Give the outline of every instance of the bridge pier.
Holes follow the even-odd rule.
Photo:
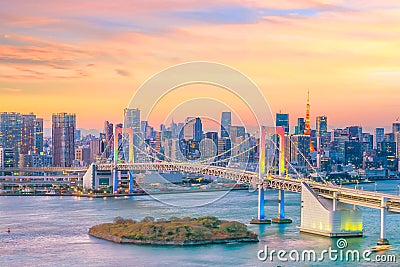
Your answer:
[[[355,237],[363,235],[361,210],[353,210],[351,206],[343,203],[339,203],[337,200],[338,195],[334,194],[333,200],[317,195],[309,185],[303,182],[302,184],[301,201],[301,219],[300,232],[304,232],[319,235],[330,237]]]
[[[262,185],[259,185],[258,192],[258,214],[257,219],[252,219],[250,222],[250,224],[270,224],[271,222],[271,220],[265,219],[265,205],[264,207],[265,201],[264,199],[265,191]]]
[[[129,171],[129,193],[131,194],[133,193],[134,185],[134,178],[133,171]]]
[[[119,171],[115,168],[112,170],[113,186],[113,193],[116,194],[118,193],[118,175]]]
[[[277,218],[272,218],[272,223],[285,224],[292,223],[292,220],[287,218],[285,218],[285,213],[284,194],[284,190],[280,190],[282,189],[278,190],[278,214]]]
[[[380,237],[377,243],[379,245],[388,245],[389,243],[388,239],[386,237],[386,224],[387,206],[387,199],[386,197],[382,197],[380,211],[381,220],[380,231]]]

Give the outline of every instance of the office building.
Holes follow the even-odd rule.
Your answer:
[[[277,113],[276,116],[276,127],[282,126],[283,128],[284,126],[285,134],[289,134],[289,114]]]
[[[75,141],[76,119],[76,114],[61,113],[57,113],[52,115],[52,141],[53,163],[54,166],[64,167],[68,167],[72,166],[73,161],[75,157]]]
[[[20,114],[13,112],[8,113],[4,112],[0,114],[0,147],[13,149],[12,150],[14,154],[15,165],[16,167],[19,161],[19,157],[21,150],[21,123],[22,119]]]
[[[362,166],[363,159],[362,146],[360,142],[353,140],[349,141],[345,141],[345,163],[348,164],[352,164],[359,168]]]
[[[375,131],[374,148],[375,149],[377,148],[377,144],[384,141],[385,139],[385,135],[384,128],[376,128]]]
[[[302,134],[304,135],[295,135],[291,136],[290,157],[290,161],[296,165],[298,166],[302,166],[304,167],[308,165],[306,160],[309,160],[310,152],[310,135],[306,135]]]
[[[393,135],[398,132],[400,132],[400,122],[398,118],[392,125],[392,133]]]
[[[193,140],[198,142],[202,140],[203,138],[203,129],[201,119],[197,117],[195,120],[194,127]]]
[[[295,127],[295,135],[299,135],[304,134],[305,128],[305,119],[303,118],[298,118],[297,123],[297,125]]]
[[[4,148],[0,147],[0,168],[9,168],[18,166],[15,164],[17,163],[15,160],[14,153],[13,149],[9,148]]]
[[[222,138],[229,137],[230,128],[231,124],[231,112],[222,112],[221,119],[221,136]]]

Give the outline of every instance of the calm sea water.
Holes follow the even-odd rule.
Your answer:
[[[252,225],[248,227],[259,235],[261,242],[254,244],[228,244],[191,247],[159,247],[116,244],[87,236],[88,229],[95,224],[112,221],[115,216],[140,220],[146,216],[168,218],[172,216],[191,216],[212,215],[225,219],[248,223],[251,218],[256,216],[257,194],[244,191],[234,191],[208,205],[190,208],[181,208],[165,204],[148,196],[125,198],[93,199],[73,197],[0,197],[0,266],[329,266],[333,265],[344,266],[399,266],[399,263],[367,263],[363,262],[351,263],[326,261],[314,263],[306,262],[297,263],[293,262],[259,261],[256,253],[267,245],[269,249],[300,250],[311,249],[321,251],[331,246],[335,248],[336,240],[307,234],[300,234],[296,227],[300,222],[300,194],[286,193],[286,214],[293,219],[293,223],[288,225],[270,225],[262,226]],[[379,237],[380,218],[378,210],[362,208],[365,233],[363,238],[347,238],[348,249],[366,249],[374,245]],[[205,193],[172,194],[163,196],[164,201],[185,205],[208,202],[221,196],[221,192]],[[397,257],[397,262],[400,262],[400,225],[400,215],[388,215],[387,234],[394,249],[389,252]],[[385,181],[377,183],[377,190],[396,194],[399,181]],[[277,193],[271,190],[266,195],[266,212],[268,217],[276,216],[276,203],[268,202],[269,199],[276,199]],[[374,184],[362,185],[366,189],[374,190]],[[11,227],[11,234],[6,233],[7,227]]]

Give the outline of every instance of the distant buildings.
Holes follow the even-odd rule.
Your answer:
[[[35,114],[32,113],[28,114],[23,114],[12,112],[8,113],[3,111],[0,115],[0,147],[12,149],[13,153],[14,166],[19,166],[22,155],[33,154],[39,154],[43,152],[43,119],[37,118]]]

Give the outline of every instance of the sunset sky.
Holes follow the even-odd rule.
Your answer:
[[[312,125],[317,115],[327,115],[330,126],[362,125],[366,128],[378,126],[388,126],[400,116],[400,1],[344,0],[239,1],[151,0],[99,0],[95,1],[53,0],[34,1],[30,0],[0,0],[0,111],[33,112],[46,119],[48,128],[52,112],[73,112],[77,114],[78,128],[102,128],[105,119],[116,123],[122,120],[123,110],[139,86],[152,75],[170,66],[190,61],[210,61],[222,63],[239,70],[252,79],[262,91],[270,105],[273,113],[281,111],[290,113],[291,124],[295,124],[297,117],[304,117],[307,91],[311,91]],[[184,114],[179,120],[189,115],[202,115],[200,109],[197,114]],[[220,110],[215,109],[218,118]]]

